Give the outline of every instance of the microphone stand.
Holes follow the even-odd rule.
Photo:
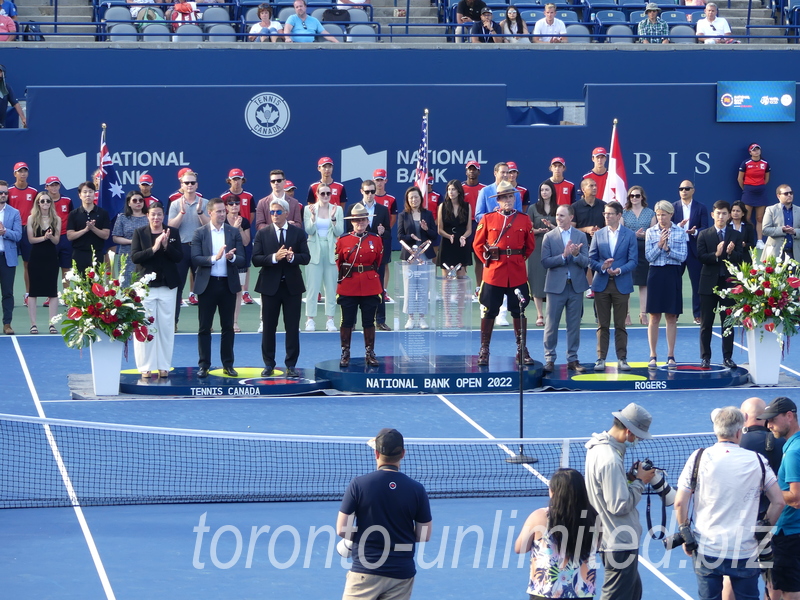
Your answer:
[[[516,293],[519,301],[520,319],[519,318],[520,326],[519,336],[520,342],[518,350],[518,359],[517,363],[519,383],[519,434],[520,440],[524,439],[524,374],[525,370],[524,359],[524,349],[526,348],[527,330],[527,321],[524,310],[525,308],[525,298],[517,289]],[[523,444],[520,442],[518,454],[507,458],[506,462],[510,464],[529,464],[539,462],[536,457],[528,456],[524,454]]]

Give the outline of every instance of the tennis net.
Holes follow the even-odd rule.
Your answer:
[[[375,469],[374,451],[367,445],[367,438],[283,435],[173,429],[0,415],[0,508],[182,503],[341,500],[350,479]],[[561,465],[583,470],[586,438],[552,439],[407,439],[402,471],[423,484],[432,498],[546,496],[548,480]],[[716,440],[711,433],[655,437],[640,444],[629,461],[648,457],[674,481],[693,449],[711,445]],[[507,460],[521,452],[539,460],[532,464],[515,464]]]

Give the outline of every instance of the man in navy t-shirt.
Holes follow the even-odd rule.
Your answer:
[[[337,519],[337,534],[344,539],[339,546],[344,555],[352,553],[353,565],[347,576],[343,600],[372,598],[376,599],[389,592],[392,598],[401,600],[410,598],[415,574],[414,554],[416,542],[430,540],[432,520],[427,494],[423,486],[399,471],[400,463],[405,455],[403,436],[396,429],[383,428],[371,442],[375,451],[377,470],[369,474],[354,478],[350,483],[343,499]]]

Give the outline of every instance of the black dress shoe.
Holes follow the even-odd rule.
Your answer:
[[[291,378],[301,378],[301,374],[300,373],[296,368],[292,367],[287,367],[286,373],[286,377]]]
[[[710,369],[711,365],[710,360],[708,359],[702,359],[700,365],[701,368],[706,369]]]
[[[735,362],[730,358],[725,358],[723,362],[723,365],[728,368],[732,370],[737,368],[737,366]]]
[[[579,373],[583,373],[586,369],[581,365],[579,361],[569,361],[567,367],[568,365],[568,370],[571,370]]]
[[[554,370],[554,362],[552,361],[548,361],[544,364],[543,371],[546,372],[553,372]]]
[[[261,375],[263,377],[268,377],[272,376],[274,369],[271,367],[267,367],[262,370]]]
[[[231,377],[238,377],[238,372],[232,367],[223,367],[222,371],[223,371],[224,375]]]
[[[209,372],[207,367],[199,367],[197,373],[198,378],[204,378],[208,377]]]

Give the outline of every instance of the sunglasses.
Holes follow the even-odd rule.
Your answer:
[[[787,191],[789,192],[784,192],[780,194],[783,195],[787,196],[789,195],[793,195],[793,191]]]
[[[274,215],[279,216],[283,214],[284,212],[285,211],[278,209],[280,210],[270,210],[270,215]]]
[[[240,204],[240,200],[230,200],[225,203],[229,206],[238,205]]]
[[[4,196],[3,195],[7,196],[8,194],[8,192],[6,191],[0,191],[0,196]]]
[[[630,193],[629,198],[642,198],[642,195],[640,194],[631,194]]]
[[[690,191],[695,188],[691,187],[679,187],[679,191]]]
[[[331,196],[331,192],[330,191],[328,192],[319,192],[318,195],[321,196]]]
[[[144,199],[142,198],[133,198],[129,201],[132,203],[136,202],[137,203],[144,203]]]
[[[183,184],[188,185],[197,185],[197,181],[183,181]]]
[[[39,204],[43,205],[47,204],[51,204],[53,202],[50,200],[41,200],[40,199]]]
[[[375,194],[376,192],[376,190],[374,189],[370,190],[363,190],[361,191],[365,194]]]
[[[284,179],[273,179],[275,180],[270,180],[270,182],[271,184],[275,184],[280,183],[284,181]]]

